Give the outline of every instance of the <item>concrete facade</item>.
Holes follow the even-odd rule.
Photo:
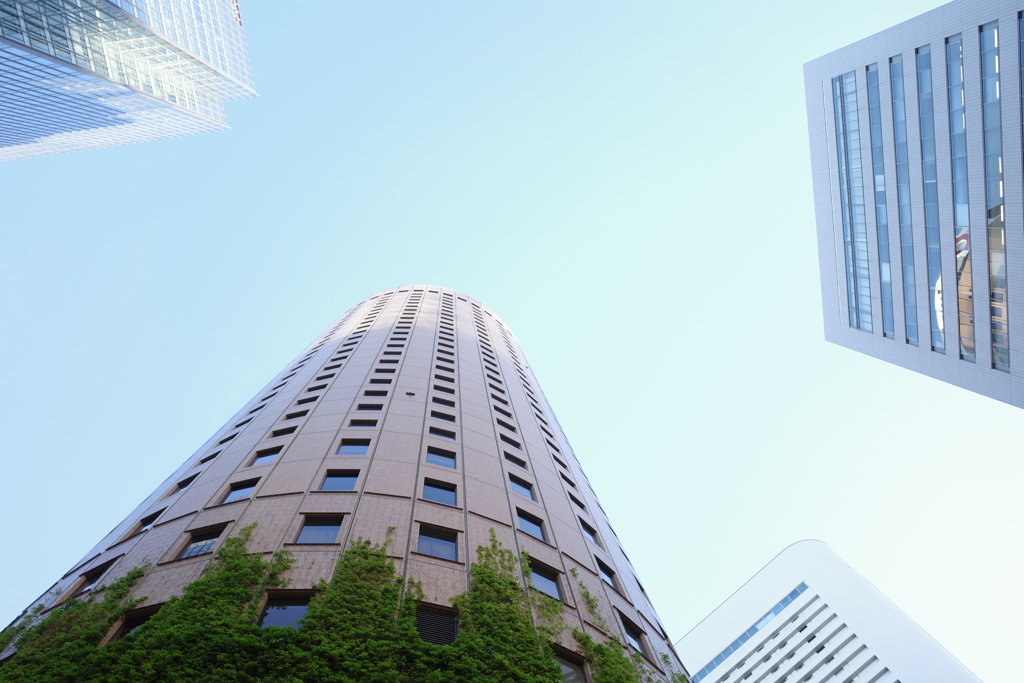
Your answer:
[[[680,640],[676,646],[695,683],[722,683],[728,680],[755,683],[817,683],[821,681],[877,683],[981,683],[977,678],[875,587],[820,541],[806,540],[789,546]]]
[[[395,527],[389,551],[400,573],[421,580],[426,602],[444,608],[468,587],[468,567],[493,530],[506,548],[528,554],[556,579],[569,627],[581,627],[598,637],[605,634],[587,611],[572,572],[600,599],[604,621],[624,644],[638,634],[650,668],[666,674],[663,653],[681,668],[665,632],[513,334],[490,309],[462,294],[430,285],[389,289],[356,304],[312,343],[39,600],[50,608],[56,603],[55,589],[68,596],[92,581],[107,582],[146,562],[153,565],[135,591],[151,606],[165,601],[198,576],[222,540],[256,521],[250,551],[269,553],[285,547],[296,555],[288,590],[307,591],[321,578],[330,578],[340,549],[357,536],[383,543],[389,527]],[[341,527],[334,544],[297,542],[306,521],[341,516]],[[419,535],[425,528],[457,538],[457,557],[448,560],[424,549]],[[329,471],[355,477],[354,490],[321,490]],[[206,553],[182,559],[183,553],[208,531],[220,532]],[[425,483],[454,493],[454,505],[430,500]],[[523,529],[520,517],[542,523],[544,540]],[[231,503],[224,499],[241,484],[253,489]],[[571,635],[566,634],[562,646],[573,650]]]
[[[957,0],[810,62],[804,68],[825,336],[826,340],[1018,407],[1024,406],[1024,206],[1022,179],[1020,14],[1024,4],[1018,0]],[[843,204],[832,79],[850,73],[856,78],[856,118],[860,132],[860,148],[848,150],[863,170],[862,188],[868,282],[871,331],[851,325],[850,288],[845,273]],[[1001,117],[1001,192],[1005,213],[1005,300],[993,290],[1001,273],[989,271],[993,262],[986,231],[993,224],[987,211],[986,127],[983,111],[981,28],[998,26],[998,94]],[[921,132],[921,114],[915,60],[919,50],[931,48],[931,73],[941,282],[929,280]],[[955,197],[952,131],[951,93],[945,46],[958,35],[962,38],[963,119],[966,125],[966,199]],[[909,184],[909,215],[900,216],[891,66],[894,58],[903,60]],[[885,178],[873,173],[867,68],[877,64],[880,117],[880,147]],[[904,270],[913,255],[913,297],[920,340],[908,341]],[[892,271],[893,335],[885,336],[881,316],[884,270]],[[929,289],[937,283],[942,292],[937,314],[937,326],[945,335],[944,349],[933,349],[929,336],[929,316],[936,299]],[[973,291],[958,296],[958,270],[962,270],[965,251],[972,253]],[[959,325],[972,322],[976,352],[966,359],[958,345]],[[1008,335],[1009,367],[997,368],[992,335]],[[889,268],[883,270],[880,261],[879,215],[887,215]],[[956,215],[956,205],[969,206],[970,235],[965,242],[956,233],[966,218]],[[901,226],[912,229],[913,248],[901,249]],[[1007,323],[993,326],[992,309],[1005,307]]]

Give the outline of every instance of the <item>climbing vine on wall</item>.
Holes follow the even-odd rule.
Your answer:
[[[452,600],[460,615],[460,631],[452,644],[440,646],[422,641],[416,629],[416,605],[423,596],[417,581],[404,581],[386,553],[390,538],[381,546],[360,537],[341,553],[331,580],[316,584],[307,612],[296,628],[261,627],[256,624],[267,590],[286,586],[285,573],[294,561],[284,550],[270,556],[246,551],[254,524],[225,541],[200,577],[185,587],[181,596],[169,599],[146,623],[106,645],[100,645],[113,627],[144,598],[128,597],[146,569],[138,567],[85,600],[68,599],[40,620],[39,613],[0,634],[0,646],[14,641],[18,652],[0,668],[0,683],[256,683],[476,683],[560,683],[563,677],[549,642],[557,640],[564,629],[562,603],[520,583],[523,574],[530,583],[529,556],[519,558],[500,544],[492,530],[489,544],[477,548],[477,559],[470,567],[470,589]],[[600,643],[576,628],[573,633],[582,653],[593,666],[595,683],[641,683],[652,673],[639,661],[630,660],[620,642]],[[603,624],[597,601],[580,581],[583,598],[596,623]]]

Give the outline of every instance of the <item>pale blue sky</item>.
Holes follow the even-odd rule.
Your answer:
[[[0,622],[5,624],[71,566],[330,322],[363,297],[390,286],[419,282],[457,288],[493,308],[514,330],[672,637],[679,638],[788,544],[810,536],[826,542],[988,683],[1016,680],[1024,596],[1019,582],[1023,412],[827,344],[822,337],[801,64],[935,6],[930,2],[790,3],[574,2],[281,2],[242,0],[258,99],[230,104],[232,131],[0,164],[1,393],[4,475],[0,482]]]

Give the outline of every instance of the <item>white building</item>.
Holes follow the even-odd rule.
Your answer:
[[[727,681],[747,681],[751,683],[898,683],[980,683],[979,679],[877,589],[820,541],[804,540],[786,548],[675,645],[694,683],[723,683]]]

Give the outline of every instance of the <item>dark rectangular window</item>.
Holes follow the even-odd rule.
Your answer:
[[[397,370],[393,368],[378,368],[373,372],[380,374],[394,374]]]
[[[324,491],[354,491],[357,483],[359,472],[358,470],[328,470],[325,478],[319,490]]]
[[[443,371],[454,373],[455,372],[455,368],[453,367],[449,367],[438,364],[436,364],[434,368]],[[439,359],[437,360],[441,360],[443,359]]]
[[[432,397],[432,402],[441,405],[454,408],[456,404],[452,401],[434,396],[436,397]]]
[[[458,633],[458,619],[456,614],[449,610],[442,610],[431,608],[420,603],[416,609],[416,630],[423,641],[437,645],[449,645],[453,643]]]
[[[383,404],[358,404],[357,410],[362,411],[381,411],[383,407]]]
[[[603,547],[600,542],[597,531],[585,521],[581,517],[579,520],[583,531],[590,540],[600,547]]]
[[[450,422],[455,422],[456,419],[454,415],[449,414],[437,411],[431,411],[431,417],[434,418],[444,420]]]
[[[457,487],[453,484],[427,479],[424,481],[423,498],[435,502],[453,506],[457,506]]]
[[[456,466],[456,455],[454,452],[430,446],[427,449],[426,461],[432,464],[454,469]]]
[[[600,575],[603,581],[616,590],[618,589],[614,571],[613,571],[601,561],[597,560]]]
[[[571,501],[582,510],[586,510],[586,505],[572,494],[570,492],[568,495]]]
[[[456,381],[453,377],[449,377],[437,374],[435,374],[434,377],[435,379],[446,382],[453,383]]]
[[[341,455],[367,455],[370,443],[370,439],[342,439],[341,443],[336,454]]]
[[[396,364],[399,362],[398,359],[380,359],[379,362],[383,364]]]
[[[422,526],[421,524],[419,534],[417,552],[423,554],[454,561],[458,560],[457,540],[458,536],[457,532],[437,528]]]
[[[271,436],[272,438],[279,437],[292,434],[297,430],[297,425],[288,427],[272,431]]]
[[[388,391],[386,390],[366,390],[363,395],[369,397],[379,397],[388,396]]]
[[[181,491],[185,489],[194,481],[198,474],[196,474],[189,477],[178,482],[172,492],[172,493],[176,493]]]
[[[438,428],[434,427],[430,427],[428,432],[432,435],[447,439],[456,440],[456,433],[451,431]]]
[[[532,484],[510,474],[509,476],[510,486],[514,492],[531,500],[536,500],[533,490],[533,486]]]
[[[506,393],[504,390],[489,383],[488,386],[492,389],[496,390],[500,393],[504,394]]]
[[[307,389],[307,393],[310,392],[318,391],[324,389],[328,385],[324,384],[314,386]]]
[[[287,627],[294,628],[299,628],[299,620],[305,616],[311,596],[306,594],[297,597],[274,596],[269,598],[258,622],[260,628],[274,627],[283,628]]]
[[[317,381],[322,380],[328,379],[335,376],[335,373],[330,373],[325,375],[319,376],[315,378]]]
[[[324,368],[324,371],[332,370],[341,367],[340,363],[337,364],[328,366]]]
[[[499,418],[496,418],[496,422],[502,427],[516,434],[517,428],[512,425]]]
[[[393,379],[388,378],[373,378],[368,382],[371,384],[391,384]]]
[[[497,406],[493,406],[494,410],[499,413],[509,418],[513,418],[513,414]]]
[[[354,419],[349,422],[349,427],[356,428],[372,428],[377,426],[377,420]]]
[[[505,460],[515,465],[524,469],[528,469],[526,461],[522,459],[512,455],[504,451],[503,453]]]
[[[455,394],[455,390],[450,388],[437,385],[433,385],[433,389],[437,391],[449,394]]]
[[[244,499],[249,498],[258,483],[259,479],[254,479],[232,484],[229,489],[220,502],[224,504]]]
[[[518,525],[521,530],[528,534],[546,542],[546,537],[543,525],[543,521],[527,513],[517,509]]]
[[[213,546],[226,527],[221,527],[214,530],[205,531],[200,533],[192,532],[188,543],[178,555],[177,559],[182,559],[212,552]]]
[[[562,599],[558,578],[558,572],[535,561],[530,561],[531,574],[530,579],[533,587],[552,598],[561,601]]]
[[[310,397],[302,399],[296,401],[296,405],[301,405],[310,403],[318,400],[319,396],[313,396],[315,397]]]
[[[164,508],[141,519],[131,533],[130,536],[134,536],[149,530],[152,527],[159,516],[166,508]]]
[[[638,628],[623,617],[621,620],[628,643],[642,654],[646,656],[647,652],[643,642],[642,632]]]
[[[263,409],[266,405],[267,404],[260,404],[253,409],[248,412],[248,414],[252,414],[258,411]]]
[[[575,490],[577,488],[575,484],[563,474],[560,473],[561,478],[571,487]]]
[[[304,416],[309,413],[308,409],[304,410],[287,414],[284,419],[287,420],[296,419]]]
[[[336,544],[342,521],[342,517],[306,517],[295,543],[312,544]]]
[[[490,395],[492,399],[496,400],[505,405],[509,405],[508,401],[502,398],[495,395],[496,394],[492,394]]]
[[[236,437],[238,433],[233,433],[235,434],[231,434],[218,442],[218,445],[224,444],[230,441]]]
[[[252,418],[249,418],[245,420],[236,424],[232,429],[236,429],[246,424],[252,420]]]
[[[514,440],[502,433],[498,436],[500,436],[501,440],[517,448],[517,449],[521,449],[521,444],[517,441]]]
[[[254,458],[250,464],[250,466],[257,466],[271,463],[276,459],[279,453],[283,450],[282,446],[273,448],[257,451]]]

